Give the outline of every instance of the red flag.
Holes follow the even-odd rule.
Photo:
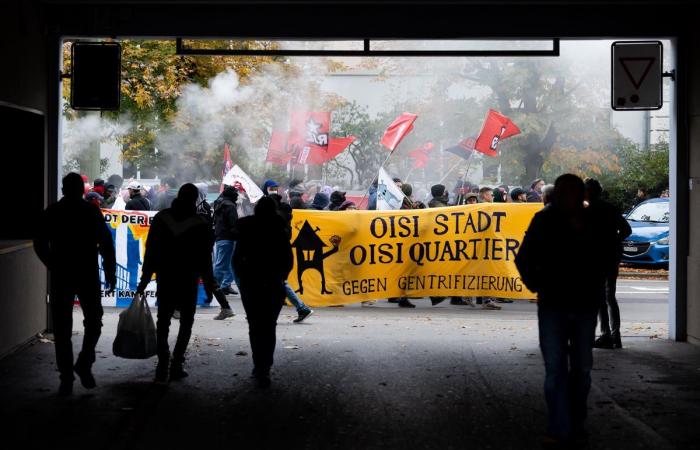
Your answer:
[[[392,122],[386,130],[380,142],[392,152],[398,146],[401,141],[413,128],[413,124],[417,118],[417,115],[412,113],[404,112]]]
[[[298,163],[303,163],[312,151],[320,150],[327,151],[329,143],[329,133],[331,112],[325,112],[293,111],[291,114],[288,144],[291,153],[296,155]]]
[[[409,153],[409,157],[413,158],[414,160],[413,168],[423,168],[427,163],[429,159],[429,155],[432,151],[434,149],[434,145],[431,143],[427,143],[422,146],[410,152]]]
[[[224,154],[223,161],[222,174],[221,176],[223,180],[223,178],[233,166],[231,158],[231,154],[229,144],[225,142],[224,149]]]
[[[497,157],[497,146],[500,140],[519,134],[522,131],[507,117],[494,110],[490,109],[483,126],[474,146],[474,149],[489,156]]]
[[[267,154],[266,161],[269,162],[280,165],[286,165],[291,159],[291,155],[287,148],[288,133],[281,131],[272,131],[272,132]]]
[[[302,164],[304,163],[309,164],[321,164],[331,160],[344,151],[356,138],[353,136],[347,136],[349,137],[335,138],[331,137],[329,140],[329,144],[327,150],[323,150],[318,148],[313,148],[309,151],[304,160],[300,157],[298,161]]]

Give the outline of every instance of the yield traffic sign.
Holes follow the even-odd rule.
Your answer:
[[[629,42],[619,41],[612,44],[612,90],[611,107],[616,110],[653,110],[662,108],[662,83],[663,49],[661,41],[645,41]]]

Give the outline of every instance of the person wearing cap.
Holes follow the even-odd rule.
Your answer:
[[[147,211],[152,209],[149,200],[142,195],[142,186],[139,182],[135,181],[131,181],[128,185],[127,190],[128,188],[129,196],[130,200],[126,203],[125,210]]]
[[[527,203],[527,192],[523,189],[519,187],[517,187],[512,190],[511,190],[510,194],[511,200],[515,203]]]
[[[85,196],[85,200],[99,208],[101,208],[103,204],[104,200],[104,198],[98,193],[94,191],[91,191]]]
[[[315,194],[312,204],[310,205],[310,209],[319,210],[325,210],[329,203],[329,199],[327,195],[320,192]]]
[[[354,210],[358,210],[357,206],[353,201],[349,200],[345,200],[340,206],[338,209],[339,211]]]
[[[471,192],[468,193],[464,195],[464,204],[470,205],[479,203],[478,202],[478,194]]]
[[[336,190],[331,193],[330,198],[330,203],[328,209],[332,211],[337,211],[340,207],[346,200],[346,192]]]
[[[262,187],[263,194],[267,196],[273,194],[277,194],[278,192],[279,184],[275,181],[271,179],[267,179],[264,183]]]

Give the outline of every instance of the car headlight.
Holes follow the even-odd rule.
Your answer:
[[[668,236],[666,237],[661,239],[656,242],[656,244],[661,245],[669,245],[669,238]]]

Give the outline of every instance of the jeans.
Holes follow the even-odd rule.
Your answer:
[[[539,340],[545,366],[545,380],[544,387],[548,413],[547,435],[559,439],[566,439],[575,431],[582,429],[587,413],[587,398],[591,383],[590,373],[593,365],[593,355],[592,351],[596,327],[597,311],[583,312],[568,312],[539,307],[538,312]]]
[[[310,308],[303,303],[303,302],[297,295],[287,282],[285,280],[284,285],[285,285],[286,297],[293,305],[296,309],[298,313],[304,312],[309,310]]]
[[[615,337],[619,336],[620,330],[620,309],[615,295],[616,291],[616,287],[617,273],[611,274],[606,277],[605,294],[600,309],[600,319],[601,335],[609,337]]]
[[[93,279],[86,275],[84,280],[77,281],[72,283],[62,278],[67,278],[67,275],[52,274],[50,290],[50,306],[52,317],[55,342],[56,362],[61,381],[70,381],[74,380],[73,371],[73,349],[72,344],[73,304],[76,294],[79,299],[84,318],[84,334],[82,348],[76,363],[90,368],[95,361],[95,348],[101,334],[103,310],[101,302],[100,283],[96,273]]]
[[[215,244],[215,252],[214,277],[220,288],[224,289],[229,288],[234,280],[234,273],[232,265],[232,259],[235,248],[235,241],[229,240],[218,240]]]

